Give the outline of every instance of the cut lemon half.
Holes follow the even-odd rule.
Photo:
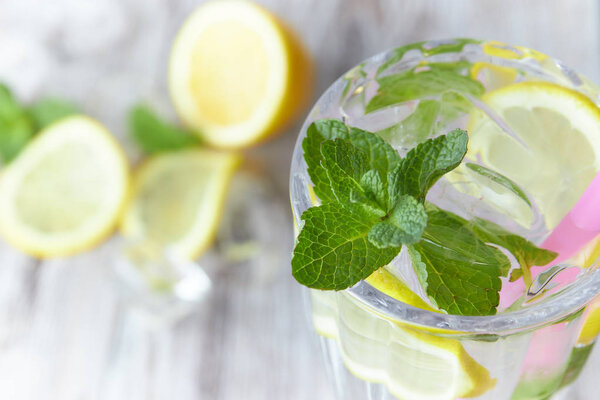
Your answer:
[[[470,138],[467,158],[474,160],[478,158],[488,167],[514,182],[534,200],[544,218],[548,229],[552,230],[575,204],[600,168],[600,110],[590,99],[576,91],[546,82],[524,82],[507,86],[484,95],[483,100],[488,107],[505,125],[503,129],[479,108],[472,113],[468,128]],[[514,215],[515,220],[528,227],[533,217],[528,204],[510,191],[498,185],[488,185],[495,191],[496,203]],[[451,178],[456,181],[456,174],[474,174],[462,165]]]
[[[169,88],[176,111],[186,125],[196,131],[214,147],[237,148],[252,144],[279,130],[291,120],[309,99],[312,87],[312,64],[310,58],[299,42],[275,17],[259,6],[247,1],[225,0],[209,2],[201,6],[188,18],[175,39],[170,57],[169,74]]]
[[[129,178],[128,162],[120,146],[103,126],[90,118],[82,116],[72,116],[53,124],[38,134],[14,161],[4,169],[0,182],[0,230],[4,238],[16,247],[33,256],[42,257],[64,256],[89,249],[107,236],[114,227],[127,197]]]
[[[234,154],[202,149],[194,149],[154,156],[145,162],[134,175],[132,197],[121,222],[121,229],[124,236],[142,242],[165,247],[171,254],[184,259],[195,259],[209,246],[218,226],[223,205],[231,177],[240,160],[238,156]]]

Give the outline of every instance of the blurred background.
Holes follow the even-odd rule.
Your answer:
[[[119,282],[112,267],[124,257],[122,240],[115,236],[93,250],[75,256],[40,261],[0,241],[0,399],[182,399],[327,399],[333,397],[317,346],[303,310],[301,290],[290,275],[289,260],[294,239],[287,187],[289,164],[297,132],[308,110],[303,110],[299,119],[280,136],[245,151],[246,167],[235,175],[215,245],[198,260],[212,281],[212,287],[201,300],[184,309],[148,311],[148,303]],[[143,100],[165,118],[176,122],[167,87],[167,65],[172,42],[183,21],[203,1],[195,0],[0,0],[0,77],[23,103],[50,95],[76,102],[85,113],[105,124],[125,148],[131,164],[136,166],[142,155],[127,133],[128,108]],[[335,79],[363,59],[389,48],[421,40],[460,37],[491,39],[533,48],[559,59],[596,82],[600,82],[600,2],[596,0],[465,0],[443,1],[403,0],[258,0],[264,6],[295,31],[315,62],[315,87],[311,104]],[[600,371],[598,350],[584,373],[589,376]]]

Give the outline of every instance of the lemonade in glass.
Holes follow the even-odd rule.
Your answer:
[[[572,220],[572,212],[600,170],[600,91],[593,83],[552,58],[531,49],[489,41],[455,39],[411,44],[372,57],[344,74],[319,99],[301,130],[292,161],[290,187],[297,239],[292,262],[293,276],[309,288],[310,312],[339,399],[453,400],[458,399],[514,400],[575,399],[572,388],[594,345],[600,326],[600,285],[598,229]]]

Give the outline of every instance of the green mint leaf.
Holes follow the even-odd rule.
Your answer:
[[[387,195],[385,186],[380,174],[377,170],[372,169],[368,171],[361,177],[360,181],[360,185],[364,190],[369,198],[377,203],[381,209],[386,210],[387,208]]]
[[[194,134],[169,124],[163,121],[149,108],[143,105],[137,105],[131,109],[129,116],[130,133],[132,137],[144,152],[148,154],[177,150],[188,147],[200,145],[200,141]]]
[[[427,192],[439,178],[459,165],[467,151],[468,134],[464,131],[457,129],[447,134],[421,143],[411,150],[397,167],[391,171],[388,177],[390,202],[392,202],[401,195],[406,194],[410,195],[423,202]]]
[[[428,222],[420,242],[412,245],[413,268],[417,271],[425,269],[427,282],[426,291],[429,297],[442,309],[452,314],[465,315],[493,315],[499,303],[500,280],[501,270],[511,263],[502,251],[481,241],[470,229],[469,222],[453,214],[429,205],[427,206]],[[419,254],[419,259],[414,258],[415,252]]]
[[[482,41],[476,40],[463,38],[465,39],[455,39],[445,42],[438,42],[432,47],[431,42],[424,41],[400,47],[394,50],[393,54],[378,68],[377,74],[383,73],[386,69],[402,60],[403,56],[410,50],[420,50],[424,57],[439,54],[462,51],[465,45],[470,44],[478,44]]]
[[[426,293],[428,286],[427,280],[428,276],[426,264],[421,260],[421,256],[419,252],[415,249],[413,245],[407,245],[406,247],[408,251],[409,256],[411,260],[413,268],[421,286]],[[435,307],[439,307],[433,298],[430,297],[430,300]]]
[[[442,128],[454,121],[461,116],[470,112],[473,107],[473,103],[466,97],[462,94],[454,90],[450,90],[442,94],[440,98],[440,103],[441,105],[437,127]]]
[[[377,247],[380,248],[399,247],[404,244],[412,244],[419,241],[427,223],[427,215],[425,211],[424,206],[413,197],[405,195],[401,197],[387,220],[375,224],[371,229],[368,236],[369,241]]]
[[[362,214],[366,213],[367,216],[373,215],[373,208],[377,209],[378,207],[375,201],[370,200],[360,182],[366,171],[367,165],[367,155],[361,150],[357,148],[348,141],[341,139],[324,141],[321,145],[322,160],[321,163],[329,181],[328,186],[337,203],[350,210]],[[382,210],[376,214],[384,214],[386,213]],[[363,208],[363,203],[367,204],[368,208]]]
[[[389,106],[412,100],[421,99],[442,95],[446,91],[455,91],[476,97],[480,96],[486,91],[480,82],[458,72],[463,64],[457,66],[442,64],[430,64],[425,66],[430,69],[420,71],[414,70],[378,78],[379,87],[376,95],[370,100],[365,109],[366,114]]]
[[[36,102],[29,107],[29,114],[35,126],[38,131],[59,120],[68,116],[80,113],[80,111],[76,105],[70,102],[64,100],[52,98],[47,98]]]
[[[377,134],[389,143],[395,146],[409,146],[423,141],[432,135],[434,126],[440,111],[440,103],[435,100],[421,100],[413,113],[400,122],[377,132]]]
[[[528,197],[522,189],[511,180],[503,175],[495,171],[483,166],[477,164],[471,163],[466,163],[466,167],[477,173],[482,176],[487,178],[509,190],[523,200],[527,204],[531,207],[532,205]]]
[[[5,164],[13,160],[33,136],[35,131],[32,121],[25,111],[14,97],[9,89],[4,85],[0,84],[0,157]]]
[[[301,218],[305,223],[299,235],[292,260],[292,274],[298,282],[312,288],[328,290],[341,290],[352,286],[392,260],[399,252],[399,248],[378,249],[368,239],[369,232],[376,219],[365,220],[363,216],[352,213],[338,204],[326,204],[310,208],[302,214]]]
[[[386,189],[388,171],[394,168],[400,161],[400,157],[394,149],[376,134],[356,128],[351,128],[337,120],[321,120],[313,123],[309,126],[306,137],[303,142],[304,157],[308,167],[308,172],[314,187],[315,193],[323,203],[336,200],[329,185],[330,181],[322,164],[323,157],[321,150],[322,143],[329,140],[346,139],[354,146],[365,153],[367,170],[374,169],[378,172]]]
[[[500,226],[490,221],[479,218],[475,218],[470,221],[472,231],[483,241],[487,243],[491,243],[502,247],[513,254],[520,266],[520,273],[511,273],[510,280],[518,279],[521,275],[527,285],[531,284],[531,277],[530,268],[533,266],[545,266],[557,257],[557,253],[544,249],[539,248],[531,242],[518,235],[512,233]],[[508,274],[508,269],[502,275]]]
[[[323,203],[330,201],[336,201],[329,185],[329,179],[325,170],[321,164],[322,157],[321,148],[321,144],[326,140],[333,140],[337,138],[347,139],[349,134],[349,128],[339,120],[321,120],[313,122],[307,129],[307,134],[302,144],[305,160],[307,164],[307,170],[312,182],[315,193]]]

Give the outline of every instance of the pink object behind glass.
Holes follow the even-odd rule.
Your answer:
[[[558,253],[557,258],[547,265],[534,267],[530,270],[533,278],[550,266],[558,264],[570,258],[585,245],[600,234],[600,173],[598,173],[573,208],[561,221],[546,240],[542,243],[541,247]],[[514,282],[507,282],[503,285],[500,295],[500,309],[508,307],[522,295],[526,289],[523,280],[520,279]],[[561,284],[571,283],[576,278],[579,271],[575,266],[560,272],[552,281]]]

